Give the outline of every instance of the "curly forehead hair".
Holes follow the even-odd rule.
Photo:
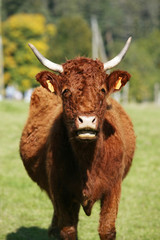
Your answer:
[[[106,75],[105,77],[106,74],[104,70],[103,63],[98,60],[93,60],[88,58],[80,57],[73,60],[70,60],[63,64],[64,71],[62,75],[65,75],[66,78],[70,80],[68,81],[72,81],[72,78],[74,78],[74,81],[79,80],[80,77],[82,82],[82,79],[87,83],[93,84],[93,79],[97,78],[95,79],[100,83],[98,84],[102,84],[103,80],[101,79],[105,79]]]

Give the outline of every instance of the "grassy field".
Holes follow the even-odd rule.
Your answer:
[[[47,229],[50,223],[52,215],[52,206],[45,193],[41,192],[37,186],[29,178],[26,173],[19,156],[19,143],[21,132],[27,117],[28,109],[28,104],[21,102],[6,102],[0,102],[0,240],[48,240]],[[137,148],[132,168],[129,174],[123,183],[122,194],[117,222],[117,240],[160,240],[160,108],[153,105],[130,105],[125,108],[133,120],[137,137]],[[92,216],[88,218],[81,210],[80,216],[79,229],[79,240],[94,240],[99,239],[97,233],[99,209],[99,204],[97,203],[93,210]]]

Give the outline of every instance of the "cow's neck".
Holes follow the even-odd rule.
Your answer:
[[[96,141],[88,142],[84,142],[78,141],[72,142],[72,146],[75,156],[79,163],[80,171],[81,171],[84,176],[85,174],[86,176],[87,172],[91,172],[99,163],[99,160],[102,159],[102,155],[104,154],[103,143],[103,138],[101,133]]]

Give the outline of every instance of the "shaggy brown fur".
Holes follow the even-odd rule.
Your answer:
[[[102,63],[98,60],[94,61],[86,58],[79,58],[66,62],[63,66],[64,72],[59,75],[46,71],[37,74],[36,78],[44,88],[40,87],[33,92],[31,100],[29,117],[22,134],[20,145],[20,153],[25,167],[29,175],[40,187],[46,191],[54,206],[54,213],[49,233],[62,239],[68,240],[76,240],[79,209],[81,205],[88,216],[90,216],[93,204],[100,199],[101,205],[99,231],[100,239],[112,240],[116,238],[115,224],[121,192],[121,184],[130,167],[135,148],[135,137],[133,127],[130,119],[121,106],[114,100],[110,98],[110,94],[124,86],[130,77],[129,73],[122,71],[116,71],[108,75],[104,72]],[[77,131],[76,118],[82,115],[89,116],[96,116],[97,122],[97,135],[95,140],[81,140],[77,139]],[[51,83],[54,89],[54,94],[45,89],[51,90],[47,81]],[[120,79],[118,87],[116,85]]]

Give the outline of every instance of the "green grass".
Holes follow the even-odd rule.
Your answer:
[[[47,197],[30,179],[27,175],[19,156],[19,142],[22,130],[28,114],[28,104],[21,102],[9,102],[5,101],[0,103],[0,240],[47,240],[47,229],[50,223],[52,215],[52,205]],[[130,105],[125,108],[133,120],[137,137],[137,148],[132,168],[129,174],[123,183],[122,194],[117,222],[117,240],[160,240],[160,108],[153,105]],[[81,210],[79,225],[79,240],[94,240],[99,239],[97,231],[99,215],[99,203],[94,206],[92,216],[88,218]]]

